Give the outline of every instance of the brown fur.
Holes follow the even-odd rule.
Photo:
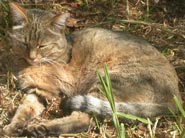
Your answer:
[[[28,40],[21,38],[28,35],[24,35],[24,26],[29,27],[25,30],[31,33],[29,26],[32,22],[32,14],[44,14],[42,17],[44,19],[45,11],[27,11],[18,5],[11,3],[12,14],[19,12],[15,15],[22,21],[17,28],[20,27],[22,29],[15,29],[10,35],[17,41],[16,46],[27,43],[26,49],[23,48],[22,54],[28,63],[32,65],[18,72],[19,85],[23,91],[27,91],[28,95],[18,109],[11,123],[4,128],[4,133],[8,135],[18,136],[26,133],[27,134],[37,136],[44,136],[48,135],[72,132],[79,132],[86,129],[90,123],[90,117],[86,113],[90,114],[94,112],[101,116],[111,116],[110,107],[105,98],[99,90],[100,85],[96,75],[96,70],[100,71],[101,75],[104,75],[102,67],[105,63],[108,67],[113,88],[113,92],[116,103],[116,107],[118,111],[132,114],[144,117],[150,117],[168,113],[168,107],[177,112],[173,102],[173,96],[176,95],[181,101],[181,98],[178,87],[178,79],[175,71],[164,56],[163,56],[153,47],[145,41],[140,38],[135,37],[129,34],[121,32],[115,32],[98,28],[90,28],[75,32],[71,36],[72,41],[67,41],[63,32],[66,20],[68,15],[54,15],[50,13],[51,16],[47,17],[42,23],[34,22],[38,32],[35,35],[39,37],[35,38],[27,38]],[[73,113],[69,116],[59,119],[32,124],[29,124],[29,121],[39,115],[44,109],[43,103],[44,99],[51,99],[61,94],[65,95],[69,98],[62,105],[65,110],[79,111]],[[48,56],[50,62],[43,62],[44,56]],[[47,25],[43,27],[44,22],[47,21]],[[40,16],[35,19],[39,20]],[[44,45],[40,44],[45,41]],[[37,27],[41,24],[41,28]],[[100,103],[98,106],[96,102]],[[21,11],[15,9],[21,9]],[[23,130],[26,125],[27,127]]]

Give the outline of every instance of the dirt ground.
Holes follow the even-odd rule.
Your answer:
[[[184,101],[185,99],[185,9],[185,4],[184,0],[148,0],[149,4],[146,0],[127,0],[123,1],[119,0],[71,0],[46,0],[14,0],[17,2],[21,3],[28,8],[39,8],[49,10],[56,13],[70,12],[71,16],[67,25],[68,27],[66,33],[68,33],[86,27],[102,27],[115,30],[126,31],[141,37],[147,40],[161,52],[169,60],[176,70],[179,78],[179,87]],[[5,73],[3,68],[0,62],[0,128],[9,123],[11,118],[15,112],[24,93],[19,92],[15,85],[15,79],[16,79],[10,71]],[[172,116],[162,117],[158,117],[160,118],[155,131],[155,138],[178,138],[182,132],[179,129],[177,120]],[[114,135],[115,131],[114,127],[110,124],[104,123],[101,127],[101,131],[96,129],[91,129],[86,133],[62,135],[65,137],[93,137],[91,138],[108,137],[106,133]],[[127,137],[134,138],[146,138],[150,137],[149,129],[147,125],[140,123],[125,123]],[[7,0],[0,1],[0,40],[6,36],[6,29],[8,29],[11,24],[10,18],[8,14],[8,9],[6,5]],[[55,100],[49,104],[48,109],[41,115],[48,118],[59,117],[62,113],[57,108],[57,99],[53,99]],[[180,123],[184,128],[185,124],[185,120],[181,116]],[[6,48],[0,48],[0,53],[6,53]]]

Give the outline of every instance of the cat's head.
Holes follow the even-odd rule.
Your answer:
[[[20,48],[22,52],[20,54],[24,56],[24,57],[31,65],[35,65],[43,63],[68,62],[69,58],[69,54],[70,48],[67,44],[67,43],[64,32],[66,21],[69,17],[69,13],[62,14],[58,15],[56,15],[48,11],[36,9],[26,9],[22,7],[15,3],[10,2],[9,4],[10,8],[10,12],[12,15],[12,19],[13,23],[12,30],[10,33],[14,47]]]

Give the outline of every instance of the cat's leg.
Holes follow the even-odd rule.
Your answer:
[[[22,135],[23,130],[24,128],[30,120],[39,115],[40,115],[45,108],[42,102],[42,99],[33,93],[26,95],[22,103],[18,108],[13,118],[12,119],[11,123],[3,128],[3,132],[5,135],[12,136],[18,136]]]
[[[75,90],[74,91],[75,87],[73,85],[73,77],[64,69],[62,65],[57,65],[51,64],[53,65],[48,64],[50,65],[33,66],[25,69],[20,72],[19,73],[18,77],[19,83],[20,88],[24,91],[26,91],[31,88],[36,88],[40,91],[34,91],[43,97],[48,98],[46,99],[51,99],[57,96],[58,97],[59,96],[61,92],[66,95],[69,96],[71,96]]]
[[[76,133],[81,132],[87,130],[90,124],[90,119],[89,115],[85,113],[79,112],[74,111],[72,114],[66,117],[61,118],[52,120],[50,122],[49,120],[40,122],[40,123],[31,124],[31,122],[27,127],[27,131],[26,129],[27,134],[35,137],[43,137],[49,135],[58,135],[66,133]]]

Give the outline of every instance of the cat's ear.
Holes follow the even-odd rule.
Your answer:
[[[17,4],[13,2],[9,2],[10,11],[12,15],[12,18],[14,27],[21,27],[19,28],[23,27],[27,20],[27,14],[25,9]]]
[[[70,16],[70,13],[63,13],[65,14],[56,15],[52,20],[51,24],[55,29],[55,31],[61,32],[60,31],[65,29],[66,24],[67,20]]]

